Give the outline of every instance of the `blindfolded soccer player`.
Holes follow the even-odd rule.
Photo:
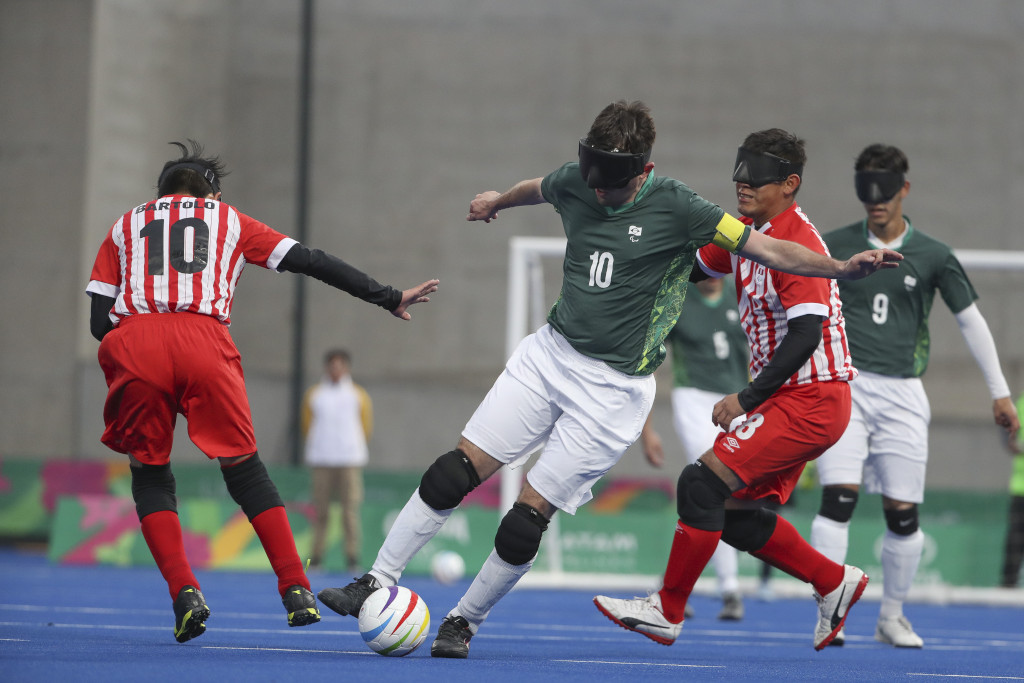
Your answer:
[[[362,603],[376,588],[397,584],[410,559],[434,536],[469,492],[504,466],[520,467],[539,446],[545,445],[514,504],[499,523],[493,550],[460,602],[444,617],[430,651],[434,657],[467,658],[470,642],[494,606],[532,566],[552,515],[558,510],[572,514],[592,497],[591,489],[638,437],[653,403],[655,389],[653,372],[667,355],[662,343],[678,317],[698,247],[714,242],[727,253],[743,254],[770,267],[826,278],[863,277],[899,258],[886,250],[870,250],[841,262],[793,242],[774,239],[751,229],[677,180],[655,176],[650,159],[656,131],[648,107],[642,102],[617,101],[603,109],[578,145],[578,159],[542,177],[522,181],[504,193],[486,191],[472,199],[467,220],[491,222],[503,208],[550,203],[561,219],[567,240],[561,292],[543,327],[523,340],[469,421],[453,449],[433,462],[390,530],[369,573],[344,587],[323,589],[317,597],[337,613],[356,616]]]
[[[132,489],[143,536],[169,588],[175,616],[174,636],[181,643],[203,634],[210,612],[185,553],[170,458],[176,414],[186,417],[190,439],[211,459],[218,460],[227,489],[253,525],[276,575],[289,626],[305,626],[321,619],[297,550],[282,500],[258,455],[239,354],[228,331],[235,286],[247,262],[270,270],[303,273],[383,308],[408,321],[408,306],[426,301],[437,288],[437,279],[403,291],[385,286],[336,257],[316,249],[312,250],[221,201],[220,179],[226,174],[219,158],[203,156],[202,146],[190,140],[190,149],[178,142],[182,156],[165,164],[157,182],[157,198],[130,209],[108,230],[97,256],[86,292],[91,296],[91,332],[101,342],[98,355],[108,386],[102,442],[115,451],[129,455]]]

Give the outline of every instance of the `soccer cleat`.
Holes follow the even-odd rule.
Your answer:
[[[849,565],[844,565],[844,578],[838,587],[823,597],[815,591],[814,597],[818,603],[819,611],[819,619],[814,636],[814,649],[820,651],[830,644],[842,628],[853,604],[861,597],[869,580],[868,576],[860,569]]]
[[[829,642],[829,646],[834,647],[842,647],[845,643],[845,628],[841,628],[836,634],[833,638],[831,642]]]
[[[288,626],[297,627],[319,622],[321,618],[316,605],[316,601],[311,591],[300,585],[293,585],[286,590],[282,600],[288,614]]]
[[[469,644],[473,635],[470,629],[468,621],[462,616],[449,616],[444,617],[439,627],[437,635],[431,646],[431,656],[441,658],[468,658]]]
[[[659,592],[654,592],[644,598],[618,599],[602,596],[595,596],[594,602],[598,609],[614,622],[626,629],[637,632],[663,645],[671,645],[679,635],[683,622],[675,623],[668,621],[662,612]]]
[[[379,581],[369,573],[367,573],[346,586],[337,588],[325,588],[316,595],[320,602],[339,614],[358,617],[359,611],[364,601],[374,592],[382,587]]]
[[[183,643],[204,633],[206,628],[204,621],[210,616],[210,611],[201,592],[195,586],[187,585],[182,588],[173,604],[175,618],[174,635],[177,642]]]
[[[903,614],[878,620],[874,640],[902,648],[923,648],[923,640],[915,633],[909,620]]]
[[[723,597],[723,606],[717,617],[719,620],[728,621],[738,621],[743,619],[744,613],[744,605],[741,596],[736,592],[726,593]]]

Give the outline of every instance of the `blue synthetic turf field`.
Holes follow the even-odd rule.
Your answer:
[[[746,601],[747,615],[740,623],[717,622],[718,601],[700,594],[691,599],[698,615],[688,621],[678,642],[667,648],[616,626],[593,608],[593,591],[517,589],[500,603],[473,642],[469,660],[436,660],[428,655],[436,625],[468,585],[443,587],[428,579],[412,578],[405,584],[420,593],[432,610],[431,635],[420,649],[405,658],[385,658],[367,650],[357,632],[355,619],[326,611],[321,623],[289,630],[272,573],[202,572],[198,576],[212,613],[206,634],[183,645],[173,641],[171,600],[156,568],[67,567],[51,565],[39,554],[0,548],[0,574],[5,590],[0,607],[0,681],[86,682],[113,681],[338,681],[368,682],[441,680],[531,683],[538,681],[588,682],[612,680],[777,681],[833,681],[1024,680],[1024,609],[907,604],[906,612],[927,644],[923,650],[897,650],[872,640],[878,602],[862,601],[851,611],[846,646],[815,653],[810,644],[816,609],[813,600]],[[311,575],[314,590],[348,582],[348,575]]]

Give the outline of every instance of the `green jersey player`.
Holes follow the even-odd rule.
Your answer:
[[[905,256],[898,271],[889,271],[865,281],[839,283],[851,356],[861,375],[851,384],[853,407],[849,425],[841,440],[816,461],[823,490],[821,508],[812,525],[811,544],[832,560],[843,563],[848,548],[848,529],[861,483],[871,493],[881,493],[887,530],[882,543],[883,594],[875,639],[899,647],[923,647],[923,642],[904,615],[902,606],[920,562],[924,539],[918,523],[918,504],[923,503],[930,408],[920,378],[928,364],[930,344],[928,321],[936,292],[955,316],[970,351],[981,368],[993,400],[994,421],[1014,436],[1020,425],[1000,366],[992,334],[974,302],[978,297],[951,248],[919,231],[902,212],[902,202],[909,192],[908,163],[903,151],[889,145],[873,144],[863,150],[855,163],[855,189],[867,213],[866,219],[824,235],[830,251],[837,259],[871,247],[888,247]],[[843,644],[840,636],[832,644]]]
[[[521,181],[505,193],[485,192],[472,199],[467,220],[491,222],[500,210],[521,205],[551,204],[560,216],[567,239],[561,291],[545,325],[522,341],[464,429],[455,449],[439,457],[426,471],[419,486],[394,522],[369,573],[347,586],[322,590],[321,601],[339,614],[357,614],[363,601],[377,587],[397,584],[409,560],[432,538],[468,493],[506,464],[518,468],[542,445],[543,452],[528,474],[516,502],[499,524],[494,549],[457,606],[443,619],[430,652],[434,657],[467,658],[470,640],[496,603],[530,569],[551,516],[559,509],[571,514],[591,497],[591,486],[612,467],[640,434],[654,399],[654,370],[666,355],[662,343],[678,317],[697,248],[711,242],[775,268],[828,278],[865,276],[878,269],[897,265],[895,252],[873,249],[842,263],[797,244],[760,235],[677,180],[654,176],[650,157],[656,131],[648,109],[642,102],[616,102],[605,107],[578,146],[578,159],[544,177]]]

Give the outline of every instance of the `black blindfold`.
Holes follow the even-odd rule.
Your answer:
[[[864,204],[876,204],[885,203],[892,199],[904,185],[905,178],[903,173],[888,171],[858,171],[855,175],[855,186],[858,199]]]
[[[610,152],[597,149],[587,144],[586,139],[580,139],[579,144],[579,163],[581,175],[589,188],[596,189],[617,189],[623,187],[633,178],[642,174],[651,154],[651,150],[641,153]]]
[[[736,182],[743,183],[755,188],[771,183],[784,181],[789,175],[795,174],[802,177],[803,166],[771,154],[754,152],[740,146],[737,153],[735,169],[732,179]]]

